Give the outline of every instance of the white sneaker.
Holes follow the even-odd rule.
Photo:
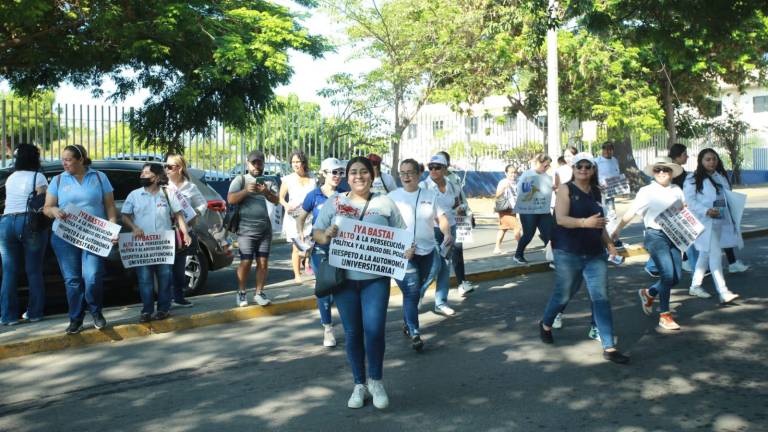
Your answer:
[[[493,250],[493,254],[496,255],[503,255],[505,252],[500,249],[496,248]]]
[[[323,347],[335,347],[337,343],[334,333],[332,324],[324,325],[324,332]]]
[[[434,311],[435,313],[447,316],[451,316],[455,315],[455,310],[454,310],[446,304],[443,304],[435,306]]]
[[[711,297],[711,295],[704,290],[701,286],[691,286],[689,290],[689,295],[698,297],[706,299]]]
[[[751,266],[746,265],[739,260],[738,260],[732,264],[729,265],[728,268],[729,273],[739,273],[747,271],[750,267]]]
[[[238,307],[248,307],[247,294],[245,291],[238,291],[236,294],[237,298],[237,302],[236,303]]]
[[[730,291],[727,291],[724,295],[720,296],[721,303],[726,304],[730,303],[736,299],[740,297],[739,295]]]
[[[688,272],[692,272],[692,269],[689,261],[688,260],[684,260],[686,261],[683,261],[681,267],[683,271]]]
[[[458,292],[461,297],[465,297],[471,292],[475,290],[475,286],[468,281],[465,281],[460,284],[458,288]]]
[[[382,380],[378,380],[368,379],[368,390],[371,395],[373,400],[373,404],[376,408],[381,409],[387,408],[389,404],[388,396],[381,381]]]
[[[357,409],[363,407],[366,396],[367,391],[365,385],[361,384],[356,384],[350,397],[347,404],[348,408]]]
[[[563,315],[562,313],[558,313],[555,318],[552,325],[552,328],[557,329],[563,328],[561,327],[563,326],[562,319]]]
[[[254,302],[261,306],[266,306],[270,304],[272,304],[271,303],[270,299],[266,296],[264,292],[263,291],[258,293],[254,293]]]

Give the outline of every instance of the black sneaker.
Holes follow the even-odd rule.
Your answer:
[[[94,327],[99,330],[104,328],[107,326],[107,322],[102,313],[98,312],[93,318]]]
[[[410,332],[408,327],[407,324],[403,324],[402,330],[405,337],[410,337]]]
[[[187,299],[183,299],[175,300],[175,298],[172,302],[172,306],[176,307],[187,308],[193,307],[195,305]]]
[[[543,326],[543,322],[541,320],[539,323],[540,337],[543,343],[551,344],[554,342],[551,330],[545,330]]]
[[[163,320],[167,319],[170,315],[170,313],[169,312],[161,311],[157,311],[154,318],[156,320]]]
[[[517,264],[526,265],[529,263],[524,257],[520,256],[514,256],[513,259],[513,261],[517,263]]]
[[[83,324],[82,320],[70,320],[69,326],[68,326],[66,330],[66,334],[72,335],[74,334],[78,334],[82,329]]]
[[[148,313],[141,313],[139,320],[140,323],[149,323],[152,319],[152,315]]]
[[[603,355],[604,359],[605,359],[618,364],[628,364],[631,358],[623,354],[617,350],[614,351],[603,351]]]
[[[411,339],[411,345],[414,350],[418,352],[422,351],[424,344],[424,343],[418,334]]]

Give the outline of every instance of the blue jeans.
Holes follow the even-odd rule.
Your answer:
[[[157,306],[157,310],[163,312],[169,312],[171,304],[171,279],[172,265],[164,264],[141,266],[135,268],[138,280],[139,291],[143,306],[141,312],[151,314],[154,312],[154,276],[156,276],[158,285]]]
[[[669,312],[670,289],[677,284],[681,278],[681,270],[682,258],[681,253],[663,231],[654,229],[646,229],[645,233],[644,246],[651,256],[651,258],[660,275],[660,279],[653,285],[649,288],[649,294],[654,297],[658,295],[660,300],[659,309],[660,313]]]
[[[432,268],[436,279],[435,300],[435,307],[447,303],[450,279],[450,270],[451,264],[448,259],[438,255],[440,259],[434,263],[439,264],[436,268]],[[442,244],[444,237],[442,231],[438,228],[434,228],[435,236],[438,245]],[[451,230],[452,235],[455,239],[456,227],[452,225]]]
[[[101,312],[103,304],[103,292],[104,258],[70,244],[54,234],[51,237],[51,245],[56,255],[65,285],[69,310],[68,314],[71,321],[82,321],[88,308],[94,317]]]
[[[335,293],[334,298],[341,318],[345,333],[345,341],[347,357],[351,367],[355,383],[362,384],[366,382],[365,360],[367,356],[369,370],[368,375],[371,379],[378,380],[382,379],[383,373],[383,360],[385,348],[385,329],[387,309],[390,291],[389,287],[390,279],[384,277],[375,279],[359,281],[353,280],[346,280],[340,289]]]
[[[523,233],[521,239],[519,240],[515,254],[515,257],[522,258],[524,257],[524,251],[533,238],[537,228],[539,231],[539,235],[545,246],[550,240],[553,218],[551,214],[548,213],[544,214],[519,214]]]
[[[570,300],[580,288],[583,281],[586,282],[592,305],[592,314],[601,337],[601,342],[604,349],[608,349],[614,346],[613,328],[611,307],[607,290],[607,256],[603,253],[596,255],[578,255],[556,249],[553,250],[555,267],[555,289],[545,309],[542,321],[544,325],[551,326],[556,315],[564,310]]]
[[[321,324],[326,325],[332,324],[332,314],[331,309],[333,302],[333,294],[323,297],[317,297],[317,305],[321,320]],[[310,264],[314,274],[317,274],[321,257],[326,252],[319,250],[319,246],[316,246],[311,253]]]
[[[691,269],[695,268],[696,263],[698,258],[698,252],[695,248],[693,244],[685,251],[685,256],[687,261],[691,263]],[[650,256],[648,260],[647,260],[645,268],[649,271],[653,273],[659,273],[658,268]]]
[[[42,318],[45,304],[45,291],[42,270],[43,262],[49,234],[48,229],[40,233],[32,232],[26,229],[26,223],[25,214],[3,215],[0,224],[0,255],[2,259],[2,285],[0,289],[0,316],[3,324],[18,321],[20,316],[17,287],[19,273],[22,258],[28,282],[29,292],[27,311],[30,319]]]
[[[173,300],[182,301],[185,299],[184,290],[187,284],[185,270],[186,268],[187,256],[177,254],[175,257],[174,263],[172,267],[172,278],[171,278],[173,297],[172,295]]]
[[[403,294],[403,300],[404,320],[412,337],[420,334],[419,329],[418,304],[421,297],[422,288],[428,285],[429,278],[434,259],[433,258],[436,252],[434,250],[426,255],[415,255],[408,263],[405,276],[402,281],[396,281],[398,286]]]

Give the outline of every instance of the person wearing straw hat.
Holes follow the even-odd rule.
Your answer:
[[[645,315],[652,315],[653,305],[657,297],[659,298],[659,327],[668,330],[679,330],[680,326],[674,321],[669,306],[671,289],[681,280],[682,264],[682,253],[655,220],[657,216],[672,206],[682,208],[685,202],[685,197],[680,187],[672,183],[673,179],[681,175],[683,171],[681,166],[668,157],[658,157],[643,170],[646,174],[653,177],[654,181],[640,189],[630,208],[623,216],[613,234],[613,239],[618,239],[620,231],[638,214],[642,216],[645,229],[644,245],[659,272],[660,279],[649,288],[643,288],[638,291],[642,310]]]

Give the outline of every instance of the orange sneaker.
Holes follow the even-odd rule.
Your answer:
[[[659,320],[659,326],[664,329],[669,330],[680,330],[680,326],[673,320],[671,313],[667,312],[668,313],[661,313]]]
[[[641,306],[644,314],[648,316],[652,315],[653,305],[655,298],[649,294],[647,289],[641,289],[637,291],[641,302]]]

